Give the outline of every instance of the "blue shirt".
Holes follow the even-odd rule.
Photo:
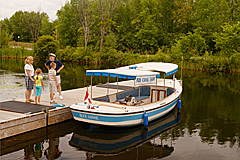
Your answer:
[[[56,69],[55,67],[56,73],[57,71],[62,65],[63,65],[60,61],[55,59],[54,63],[56,63]],[[48,68],[51,69],[50,63],[51,65],[52,61],[50,60],[48,60],[45,64],[50,67]],[[61,74],[59,73],[57,73],[56,74],[57,76]]]

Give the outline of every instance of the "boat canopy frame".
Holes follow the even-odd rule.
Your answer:
[[[173,74],[174,82],[174,87],[175,85],[175,74],[178,70],[178,65],[170,63],[153,62],[149,62],[147,63],[143,63],[127,66],[114,69],[96,70],[87,70],[86,72],[86,76],[91,76],[91,100],[92,98],[92,80],[93,76],[103,76],[108,77],[108,81],[107,84],[109,85],[109,77],[116,77],[117,79],[117,87],[119,78],[134,80],[134,88],[135,86],[135,79],[138,77],[142,77],[155,76],[156,82],[156,88],[157,86],[157,78],[160,78],[160,74],[159,72],[163,72],[164,74],[164,88],[165,86],[165,78]],[[109,87],[107,89],[107,97],[109,94]],[[118,92],[118,86],[117,88],[117,94]],[[154,72],[154,71],[158,71],[158,72]]]

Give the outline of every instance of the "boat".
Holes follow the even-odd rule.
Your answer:
[[[87,89],[84,103],[77,103],[70,106],[74,119],[76,120],[93,124],[120,127],[126,127],[140,125],[142,124],[147,127],[148,123],[165,115],[171,111],[178,103],[178,108],[181,109],[181,103],[180,96],[182,92],[182,81],[175,78],[175,75],[178,70],[178,65],[170,63],[153,62],[141,63],[112,69],[94,70],[86,70],[86,76],[91,76],[90,94]],[[93,86],[93,78],[104,76],[108,79],[107,84],[101,85]],[[109,77],[116,77],[117,82],[113,83],[109,83]],[[170,80],[166,78],[171,75],[173,76]],[[104,94],[102,89],[106,89],[106,95]],[[119,82],[119,78],[124,81]]]
[[[171,146],[159,144],[160,139],[160,135],[169,131],[177,127],[180,122],[180,112],[175,108],[171,112],[159,119],[150,122],[148,128],[143,126],[127,127],[128,128],[118,127],[119,128],[114,127],[94,125],[82,122],[79,122],[78,127],[76,127],[69,142],[69,145],[74,147],[78,150],[87,152],[86,153],[87,158],[90,154],[95,159],[139,159],[135,157],[139,157],[141,159],[149,159],[160,158],[168,156],[174,151],[174,148]]]

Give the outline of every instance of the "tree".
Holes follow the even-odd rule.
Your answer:
[[[202,56],[205,52],[206,48],[207,50],[207,44],[206,46],[205,40],[202,36],[203,32],[202,34],[201,28],[197,28],[199,29],[194,30],[194,33],[188,32],[189,33],[185,36],[180,37],[180,38],[174,46],[173,44],[173,48],[176,50],[178,50],[182,53],[177,53],[180,55],[182,54],[183,58],[187,60],[188,60],[192,57],[197,56]]]
[[[55,40],[54,41],[54,37],[47,35],[45,36],[43,36],[39,37],[38,41],[36,42],[35,51],[37,56],[41,59],[45,59],[49,54],[50,53],[57,53],[59,48],[59,42]]]
[[[12,38],[16,41],[18,41],[18,36],[20,36],[22,42],[23,41],[30,42],[31,38],[31,36],[27,29],[26,31],[25,23],[22,21],[23,13],[22,11],[16,11],[9,19],[9,29],[13,34],[14,38]]]
[[[10,40],[11,41],[13,38],[13,34],[9,34],[4,28],[6,28],[4,26],[4,22],[2,21],[0,21],[0,35],[1,33],[0,39],[1,43],[0,44],[0,48],[4,47],[2,46],[7,46]]]
[[[71,3],[72,7],[74,12],[77,13],[76,17],[75,19],[75,15],[73,18],[82,26],[84,33],[85,44],[84,46],[86,52],[87,50],[87,46],[89,38],[89,33],[92,26],[95,22],[95,14],[94,16],[93,12],[92,3],[94,2],[87,0],[72,0]]]
[[[20,36],[21,40],[22,41],[31,42],[29,41],[35,42],[37,41],[39,34],[40,36],[40,32],[42,25],[42,21],[44,21],[44,23],[49,23],[51,22],[45,22],[48,21],[48,16],[46,13],[42,12],[43,13],[38,12],[20,11],[16,11],[12,17],[10,17],[8,24],[8,29],[10,32],[8,33],[13,33],[14,39],[16,41],[18,41],[18,36]],[[45,29],[43,27],[43,30],[51,30],[51,28]],[[45,18],[44,20],[42,19]],[[44,25],[45,28],[45,24]]]
[[[35,43],[37,40],[40,33],[41,27],[41,22],[44,16],[44,13],[40,14],[40,12],[34,13],[36,12],[30,12],[26,11],[24,12],[23,12],[22,16],[22,20],[25,25],[24,25],[25,27],[31,35],[33,43]]]
[[[103,44],[104,40],[104,35],[105,37],[107,27],[112,23],[111,18],[111,16],[115,8],[118,1],[119,0],[99,0],[99,12],[101,21],[99,25],[100,25],[101,40],[100,45],[100,51],[102,51]]]
[[[62,39],[61,40],[60,42],[61,46],[66,46],[77,47],[78,39],[81,34],[80,27],[81,29],[81,27],[77,21],[72,17],[75,17],[76,15],[77,14],[73,12],[71,4],[68,1],[61,9],[57,11],[58,20],[56,20],[57,25],[57,29],[58,39]]]
[[[222,30],[221,26],[225,23],[227,22],[228,23],[230,19],[230,8],[227,0],[197,0],[193,2],[194,13],[193,22],[192,22],[194,26],[202,28],[202,31],[205,32],[204,38],[205,38],[207,45],[209,45],[209,49],[214,53],[216,52],[215,48],[215,44],[214,40],[213,33],[217,32],[221,32]]]
[[[41,26],[40,33],[41,37],[43,35],[49,35],[53,34],[54,29],[53,24],[52,22],[49,22],[49,18],[48,15],[47,15],[43,16],[43,17],[41,21]]]
[[[192,9],[191,0],[177,0],[175,1],[176,9],[173,13],[174,13],[174,16],[176,20],[177,26],[176,28],[179,29],[180,32],[185,33],[187,32],[185,31],[189,31],[187,27],[188,24],[191,19],[192,19],[193,15]]]
[[[217,32],[214,33],[215,40],[213,41],[216,42],[216,48],[221,50],[222,55],[228,57],[228,58],[232,56],[232,55],[236,53],[240,54],[240,22],[239,22],[236,24],[231,25],[227,23],[223,26],[222,25],[223,31],[219,33]]]

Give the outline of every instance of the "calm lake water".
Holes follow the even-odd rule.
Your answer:
[[[174,160],[185,159],[203,160],[210,159],[236,160],[240,159],[240,74],[193,71],[183,70],[183,92],[181,97],[182,103],[181,114],[174,110],[168,115],[149,124],[148,131],[142,126],[127,128],[113,128],[101,126],[96,126],[71,120],[42,129],[1,140],[1,160],[10,159],[84,159],[128,159],[130,160],[135,159],[139,160],[144,159],[169,159]],[[1,60],[0,77],[0,100],[23,98],[25,89],[24,78],[24,60]],[[89,66],[78,64],[64,63],[65,67],[61,73],[63,90],[67,90],[82,87],[91,81],[84,75],[85,69],[99,69],[99,66]],[[39,68],[43,69],[44,82],[47,87],[47,72],[42,62],[34,62],[34,68]],[[94,85],[100,82],[105,83],[107,79],[102,79],[94,78]],[[115,68],[115,66],[103,66],[100,68]],[[180,78],[180,71],[176,76]],[[49,92],[46,86],[45,93]],[[115,81],[114,77],[111,81]]]

